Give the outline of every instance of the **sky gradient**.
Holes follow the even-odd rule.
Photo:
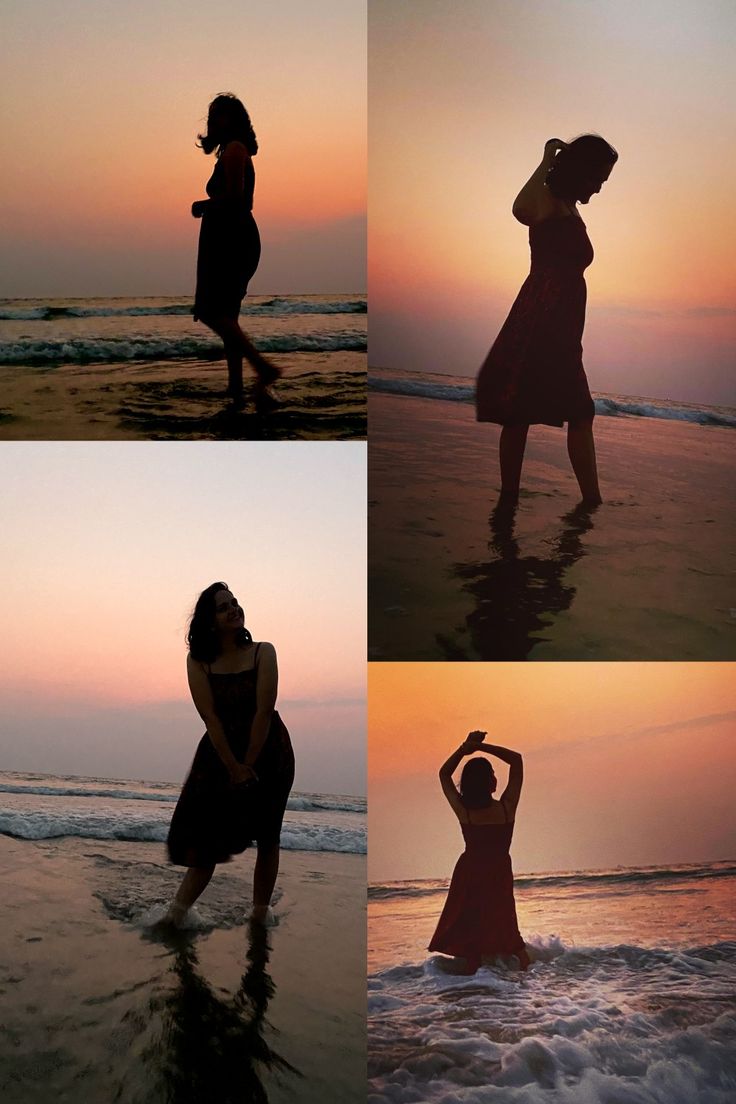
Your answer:
[[[731,664],[629,663],[462,664],[371,664],[369,675],[369,881],[448,877],[463,846],[459,824],[441,792],[437,774],[442,763],[474,728],[488,731],[488,741],[523,753],[526,776],[516,822],[512,855],[517,872],[586,869],[736,858],[736,819],[733,814],[733,795],[736,784],[736,701]],[[500,797],[507,779],[507,767],[495,758]]]
[[[511,216],[512,201],[540,161],[547,138],[571,139],[582,132],[600,133],[619,151],[619,160],[600,194],[579,207],[597,255],[587,272],[588,310],[584,346],[586,368],[593,391],[736,405],[733,370],[736,288],[732,251],[736,221],[730,186],[736,172],[736,69],[733,65],[736,9],[728,0],[619,0],[517,0],[421,0],[372,0],[369,9],[369,274],[372,366],[475,376],[529,270],[528,230]]]
[[[232,91],[246,102],[260,143],[254,211],[263,239],[262,262],[250,289],[255,294],[302,292],[359,292],[365,289],[366,92],[366,17],[364,0],[312,0],[281,0],[243,4],[235,0],[213,0],[204,7],[193,0],[67,0],[10,1],[4,5],[0,63],[6,157],[0,191],[0,228],[4,244],[0,294],[7,297],[184,294],[192,288],[199,223],[189,214],[192,201],[202,198],[215,161],[195,146],[196,134],[205,128],[208,103],[219,92]]]
[[[292,735],[297,761],[297,789],[342,793],[365,792],[365,446],[359,443],[5,443],[0,450],[0,478],[4,491],[0,654],[0,768],[173,781],[183,778],[203,729],[187,691],[184,636],[192,606],[202,588],[219,579],[228,583],[241,602],[254,639],[274,642],[280,669],[279,709]]]

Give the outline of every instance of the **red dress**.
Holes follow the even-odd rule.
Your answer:
[[[509,853],[514,824],[507,822],[500,824],[473,824],[461,825],[466,847],[454,869],[447,899],[428,949],[468,960],[470,969],[478,969],[484,956],[516,955],[525,969],[529,961],[518,926],[513,891],[513,872]]]
[[[477,420],[494,422],[505,425],[542,423],[561,426],[565,421],[593,419],[594,409],[582,361],[582,343],[587,293],[583,271],[593,260],[594,253],[583,220],[577,216],[553,216],[529,227],[531,269],[478,375],[476,390]]]

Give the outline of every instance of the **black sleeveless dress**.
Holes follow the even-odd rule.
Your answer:
[[[266,740],[254,765],[259,781],[234,786],[207,732],[201,739],[173,815],[167,841],[169,859],[174,865],[203,866],[230,861],[231,856],[242,852],[255,840],[262,844],[278,843],[287,800],[294,779],[294,756],[288,732],[278,713],[274,711]],[[208,673],[216,710],[235,758],[242,762],[247,752],[251,728],[256,709],[256,690],[259,644],[256,644],[253,669],[230,674]]]
[[[531,269],[478,375],[476,390],[477,420],[510,425],[538,423],[561,426],[565,421],[591,420],[595,412],[582,361],[582,344],[587,292],[583,273],[595,255],[582,219],[577,216],[553,216],[529,227]]]
[[[245,187],[242,201],[236,202],[225,198],[224,168],[219,158],[205,188],[210,199],[201,220],[197,266],[197,279],[193,313],[195,320],[214,315],[237,317],[250,280],[258,267],[261,249],[260,236],[252,211],[255,182],[255,175],[252,159],[248,158],[245,167]]]
[[[513,876],[510,852],[514,823],[506,821],[502,824],[468,824],[461,827],[466,846],[454,869],[446,901],[428,949],[466,959],[471,970],[477,969],[484,957],[516,955],[525,969],[529,960],[518,926],[513,889]],[[501,802],[505,819],[506,810]]]

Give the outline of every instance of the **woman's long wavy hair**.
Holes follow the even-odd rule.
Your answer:
[[[550,192],[558,199],[577,200],[585,197],[601,183],[607,168],[618,159],[618,152],[599,135],[585,134],[574,139],[564,148],[560,149],[546,176],[546,183]]]
[[[197,144],[207,155],[216,150],[218,158],[227,142],[235,139],[241,141],[253,157],[258,152],[258,142],[248,113],[242,102],[232,93],[221,93],[209,105],[206,133],[197,135],[199,140]],[[211,133],[211,117],[214,110],[219,110],[228,117],[223,133],[221,129],[217,134]]]
[[[495,785],[495,774],[491,764],[486,758],[476,757],[468,761],[463,768],[460,781],[460,795],[464,805],[471,810],[490,806]]]
[[[200,662],[211,663],[217,658],[221,650],[220,639],[216,624],[216,595],[221,591],[230,589],[225,582],[215,582],[205,589],[197,599],[186,635],[186,639],[192,658]],[[241,647],[252,642],[252,635],[245,626],[239,633],[236,642]]]

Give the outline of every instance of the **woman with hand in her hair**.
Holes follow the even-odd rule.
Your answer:
[[[545,145],[543,159],[514,202],[512,212],[517,220],[528,226],[532,268],[479,373],[476,391],[477,420],[502,424],[499,448],[501,476],[500,506],[516,506],[529,424],[568,425],[568,455],[586,507],[601,504],[592,427],[595,410],[582,363],[582,342],[587,292],[583,272],[595,256],[576,203],[588,203],[593,194],[600,192],[619,155],[601,136],[586,134],[567,143],[551,138]]]
[[[454,869],[447,899],[428,949],[464,960],[464,972],[472,974],[483,964],[500,956],[517,958],[521,970],[526,970],[531,961],[518,927],[513,890],[513,875],[509,852],[523,779],[522,756],[517,752],[484,742],[485,732],[475,731],[443,764],[439,773],[442,790],[460,823],[466,846]],[[459,791],[451,777],[463,758],[478,751],[495,756],[510,765],[509,782],[500,800],[492,799],[497,783],[491,763],[485,758],[473,758],[463,767]]]
[[[173,816],[167,842],[170,861],[189,868],[164,921],[177,925],[208,884],[217,863],[229,862],[233,854],[243,852],[255,839],[258,851],[254,871],[252,920],[263,923],[269,920],[269,906],[278,871],[280,834],[286,803],[294,779],[294,758],[288,731],[275,709],[277,690],[277,660],[272,643],[255,643],[245,626],[243,610],[224,582],[217,582],[205,589],[197,600],[187,635],[188,644],[187,673],[193,701],[208,729],[199,744]]]
[[[240,100],[230,93],[217,95],[209,107],[206,133],[198,136],[200,146],[207,155],[216,150],[216,167],[206,186],[209,199],[197,201],[192,205],[192,216],[202,219],[199,241],[194,318],[203,322],[223,339],[228,367],[228,395],[239,405],[243,399],[243,357],[247,359],[257,374],[256,395],[257,406],[273,402],[267,392],[267,386],[281,375],[281,371],[260,353],[241,329],[238,321],[242,301],[260,260],[261,245],[258,229],[252,213],[255,179],[253,159],[259,147],[248,113]]]

